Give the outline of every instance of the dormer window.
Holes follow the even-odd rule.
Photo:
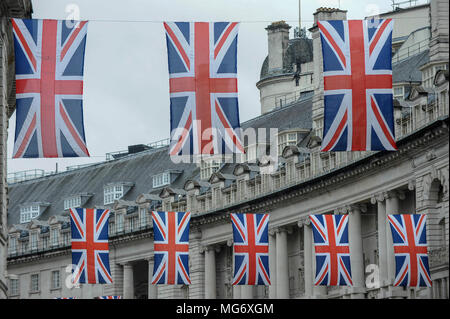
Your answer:
[[[153,176],[153,188],[156,188],[171,184],[170,183],[170,172],[166,172]]]
[[[200,166],[200,178],[203,180],[209,180],[213,173],[217,172],[220,168],[222,161],[220,158],[210,158],[208,159],[202,160]]]
[[[64,200],[64,210],[68,210],[71,208],[76,208],[81,206],[81,196],[73,196],[75,197],[71,197]]]
[[[9,254],[15,254],[17,250],[17,238],[15,237],[10,237],[9,240],[9,244],[8,248]]]
[[[104,191],[104,205],[110,204],[114,203],[115,200],[120,199],[123,195],[123,186],[121,185],[113,185],[111,186],[105,186]]]
[[[283,132],[278,135],[278,154],[280,154],[281,155],[285,147],[289,145],[296,145],[297,143],[297,132]]]
[[[26,206],[22,206],[20,209],[20,223],[25,223],[29,222],[33,219],[39,216],[39,205],[28,205]]]

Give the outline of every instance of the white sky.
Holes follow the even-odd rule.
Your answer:
[[[145,144],[170,137],[169,113],[170,109],[166,44],[162,21],[241,21],[238,39],[238,82],[240,117],[241,123],[260,114],[259,92],[255,85],[259,78],[262,63],[267,55],[267,34],[264,28],[272,22],[284,20],[294,28],[298,25],[298,0],[120,0],[32,0],[34,19],[66,19],[70,13],[65,10],[73,5],[79,7],[80,20],[89,20],[84,73],[84,122],[87,146],[92,158],[30,159],[11,159],[14,141],[15,113],[9,121],[8,154],[8,173],[31,169],[55,170],[56,162],[60,172],[67,166],[103,161],[106,153],[127,149],[128,145]],[[346,10],[348,19],[362,19],[366,16],[391,10],[391,0],[302,0],[302,27],[311,27],[315,10],[320,6],[337,7]]]

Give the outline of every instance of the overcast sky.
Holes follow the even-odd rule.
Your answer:
[[[267,54],[267,34],[264,28],[273,21],[284,20],[293,27],[298,26],[298,0],[119,0],[32,0],[34,19],[66,19],[78,7],[81,20],[89,20],[84,69],[84,122],[87,146],[92,158],[40,159],[11,159],[14,141],[15,113],[9,121],[8,156],[8,172],[35,169],[54,170],[57,162],[60,172],[67,166],[103,161],[106,153],[127,149],[128,145],[145,144],[169,137],[169,92],[166,44],[162,21],[241,21],[238,39],[238,82],[240,117],[242,122],[260,115],[259,92],[255,85],[259,78],[261,66]],[[318,7],[339,7],[348,11],[347,19],[360,19],[377,12],[391,11],[391,0],[302,0],[302,26],[309,28],[312,24],[313,14]]]

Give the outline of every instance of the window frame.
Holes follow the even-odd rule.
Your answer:
[[[20,294],[20,283],[19,278],[10,278],[9,281],[9,296],[19,296]],[[16,282],[15,283],[13,286],[12,282]]]
[[[52,270],[51,273],[51,277],[50,275],[51,281],[51,290],[54,290],[61,289],[61,275],[60,270]],[[55,284],[55,280],[57,278],[56,282],[57,284],[56,286]],[[57,277],[53,275],[57,273]]]
[[[113,204],[115,200],[121,199],[123,197],[124,193],[124,185],[122,184],[109,184],[104,186],[104,205],[106,205]]]
[[[35,293],[40,292],[40,274],[38,273],[34,273],[30,274],[30,291],[31,293]],[[33,278],[37,278],[37,279],[35,283],[37,286],[38,287],[34,287],[34,285]],[[38,289],[35,289],[36,288]]]

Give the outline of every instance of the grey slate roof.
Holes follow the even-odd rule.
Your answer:
[[[393,83],[410,82],[422,82],[422,76],[419,67],[429,62],[429,50],[426,50],[399,62],[393,63],[392,66]]]
[[[8,225],[19,223],[20,217],[19,204],[27,202],[33,202],[44,201],[52,203],[42,214],[39,218],[45,220],[54,215],[61,215],[64,211],[64,199],[70,196],[85,192],[93,193],[92,197],[85,203],[84,207],[103,206],[103,185],[114,182],[131,182],[135,185],[124,195],[123,200],[133,201],[142,193],[159,192],[162,188],[152,189],[152,176],[163,172],[168,169],[175,169],[184,171],[176,179],[171,186],[175,188],[183,188],[185,179],[195,178],[199,171],[195,165],[185,163],[175,164],[170,160],[166,147],[162,149],[138,153],[115,160],[64,173],[10,185],[9,190],[9,202]]]
[[[64,199],[74,195],[85,193],[93,194],[82,207],[103,207],[103,188],[106,184],[118,182],[133,183],[131,187],[121,199],[125,201],[135,201],[138,196],[146,193],[159,194],[163,188],[152,189],[152,177],[168,170],[176,170],[181,172],[169,187],[173,189],[183,190],[186,181],[191,179],[199,180],[199,168],[194,164],[185,163],[175,164],[169,158],[167,147],[158,149],[148,150],[79,169],[10,185],[9,192],[8,225],[20,223],[20,204],[36,202],[47,202],[51,203],[37,219],[48,220],[51,216],[64,214]],[[280,129],[299,128],[308,129],[312,128],[312,98],[311,94],[291,104],[255,118],[241,124],[242,129],[250,127],[259,128],[271,127]],[[224,174],[232,174],[235,164],[225,164],[220,171]],[[202,193],[207,190],[208,183],[201,181]]]

